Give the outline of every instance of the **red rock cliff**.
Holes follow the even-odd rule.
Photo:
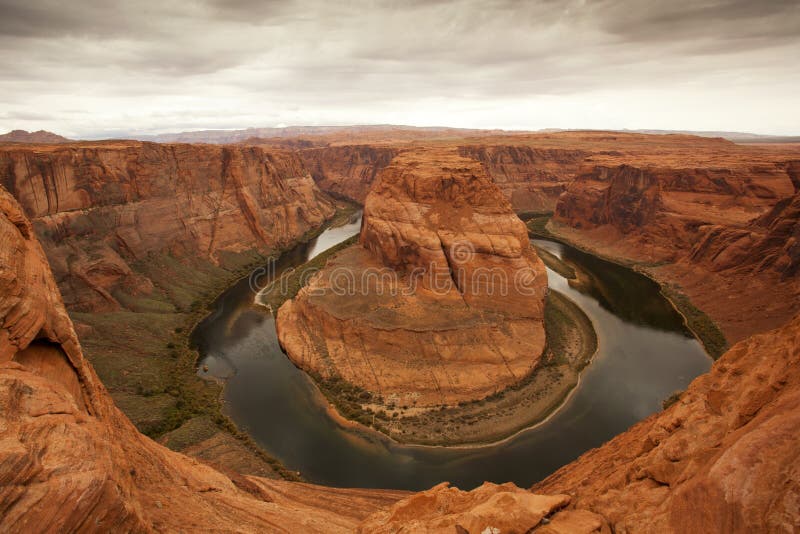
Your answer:
[[[81,310],[117,309],[120,305],[113,295],[118,286],[146,293],[152,285],[132,267],[132,263],[146,259],[150,253],[165,253],[177,258],[192,257],[223,264],[227,258],[250,251],[267,252],[290,243],[321,223],[335,211],[330,201],[317,188],[297,156],[283,151],[266,151],[256,147],[193,145],[160,145],[151,143],[107,142],[56,147],[14,146],[0,148],[0,182],[17,198],[40,236],[69,308]]]
[[[363,204],[372,184],[381,170],[388,166],[399,149],[375,145],[345,145],[320,148],[305,149],[299,152],[300,157],[321,189],[332,194],[347,198]]]
[[[590,154],[584,150],[541,148],[522,145],[489,145],[475,144],[458,147],[460,155],[480,162],[488,176],[511,202],[513,209],[518,212],[529,211],[537,212],[552,211],[559,196],[574,177],[582,161]],[[391,145],[344,145],[305,149],[298,152],[320,187],[325,191],[351,199],[363,204],[371,187],[381,170],[388,166],[395,155],[410,148],[404,144]]]
[[[279,338],[289,357],[300,367],[326,377],[338,376],[391,403],[428,408],[484,397],[519,381],[537,365],[544,346],[543,303],[546,281],[543,265],[530,246],[525,228],[508,203],[476,162],[458,156],[453,150],[420,150],[403,152],[384,170],[366,201],[360,243],[335,256],[321,273],[279,310],[277,322]]]
[[[676,284],[689,294],[692,301],[718,321],[728,340],[737,341],[753,333],[782,324],[800,309],[798,298],[779,298],[778,295],[800,295],[793,267],[794,229],[797,217],[792,198],[794,188],[786,164],[749,164],[745,160],[730,168],[705,168],[639,167],[628,165],[587,167],[576,179],[559,200],[553,220],[553,231],[600,253],[651,265],[650,270],[660,279]]]
[[[573,180],[583,161],[590,154],[586,151],[574,149],[543,148],[521,145],[466,145],[459,148],[460,155],[480,161],[486,172],[511,202],[514,210],[518,212],[538,212],[553,211],[559,196],[565,191],[567,185]]]

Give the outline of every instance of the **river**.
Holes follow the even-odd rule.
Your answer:
[[[630,269],[606,261],[555,241],[536,239],[533,243],[578,266],[592,281],[578,289],[571,287],[565,278],[548,269],[548,285],[572,299],[591,319],[598,335],[598,351],[591,365],[584,370],[579,386],[564,406],[545,423],[495,445],[468,448],[441,448],[398,445],[373,431],[358,431],[340,426],[328,413],[325,400],[305,373],[297,369],[279,348],[272,316],[255,302],[248,278],[239,281],[212,303],[212,311],[192,333],[192,342],[201,354],[199,373],[227,380],[224,396],[226,413],[272,455],[311,482],[334,486],[421,490],[445,480],[468,490],[486,481],[511,482],[526,488],[586,451],[600,445],[661,408],[661,401],[674,391],[684,389],[694,378],[710,369],[711,359],[685,326],[682,319],[652,280]],[[328,229],[316,239],[284,253],[278,261],[275,273],[297,266],[360,231],[360,216],[355,216],[347,225]]]

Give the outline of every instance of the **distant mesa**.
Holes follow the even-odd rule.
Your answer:
[[[12,142],[15,143],[44,143],[48,144],[63,143],[67,143],[71,141],[70,139],[45,130],[41,130],[34,132],[29,132],[25,130],[13,130],[6,134],[0,134],[0,143]]]

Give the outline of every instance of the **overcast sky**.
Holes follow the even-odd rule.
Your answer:
[[[202,129],[299,125],[383,123],[513,129],[568,128],[646,128],[744,131],[800,135],[800,1],[716,1],[570,0],[445,2],[416,0],[359,2],[232,0],[133,0],[117,2],[98,0],[0,0],[0,129],[51,130],[67,136],[89,137]]]

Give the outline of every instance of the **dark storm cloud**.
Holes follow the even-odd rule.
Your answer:
[[[26,115],[34,126],[49,125],[41,116],[76,117],[60,110],[91,107],[97,130],[109,131],[125,120],[139,128],[156,128],[165,123],[242,126],[265,120],[375,120],[441,120],[441,116],[425,117],[423,101],[436,113],[445,101],[452,111],[490,121],[492,112],[523,102],[546,118],[554,97],[567,109],[571,98],[579,119],[604,106],[597,93],[626,94],[647,111],[646,98],[661,106],[664,98],[649,95],[671,88],[691,105],[703,99],[719,102],[717,110],[700,109],[709,117],[723,119],[754,93],[769,93],[777,105],[791,104],[799,76],[796,58],[800,53],[800,1],[702,1],[643,2],[639,0],[501,0],[467,1],[379,0],[359,2],[232,0],[152,0],[113,3],[99,0],[0,0],[0,111],[0,126],[14,126]],[[715,93],[733,88],[742,90],[719,99]],[[63,129],[87,130],[90,126],[70,123]],[[531,120],[528,127],[546,127]]]
[[[762,1],[744,0],[722,1],[679,1],[650,3],[612,0],[591,5],[588,10],[600,20],[600,25],[612,33],[634,42],[661,41],[687,39],[710,39],[718,41],[749,39],[779,40],[786,38],[796,38],[800,24],[800,4],[795,0],[772,0]]]
[[[147,33],[146,16],[131,17],[123,2],[118,5],[107,2],[88,0],[80,0],[69,3],[57,0],[0,0],[0,35],[28,38],[56,38],[66,36],[107,37],[129,33]]]

